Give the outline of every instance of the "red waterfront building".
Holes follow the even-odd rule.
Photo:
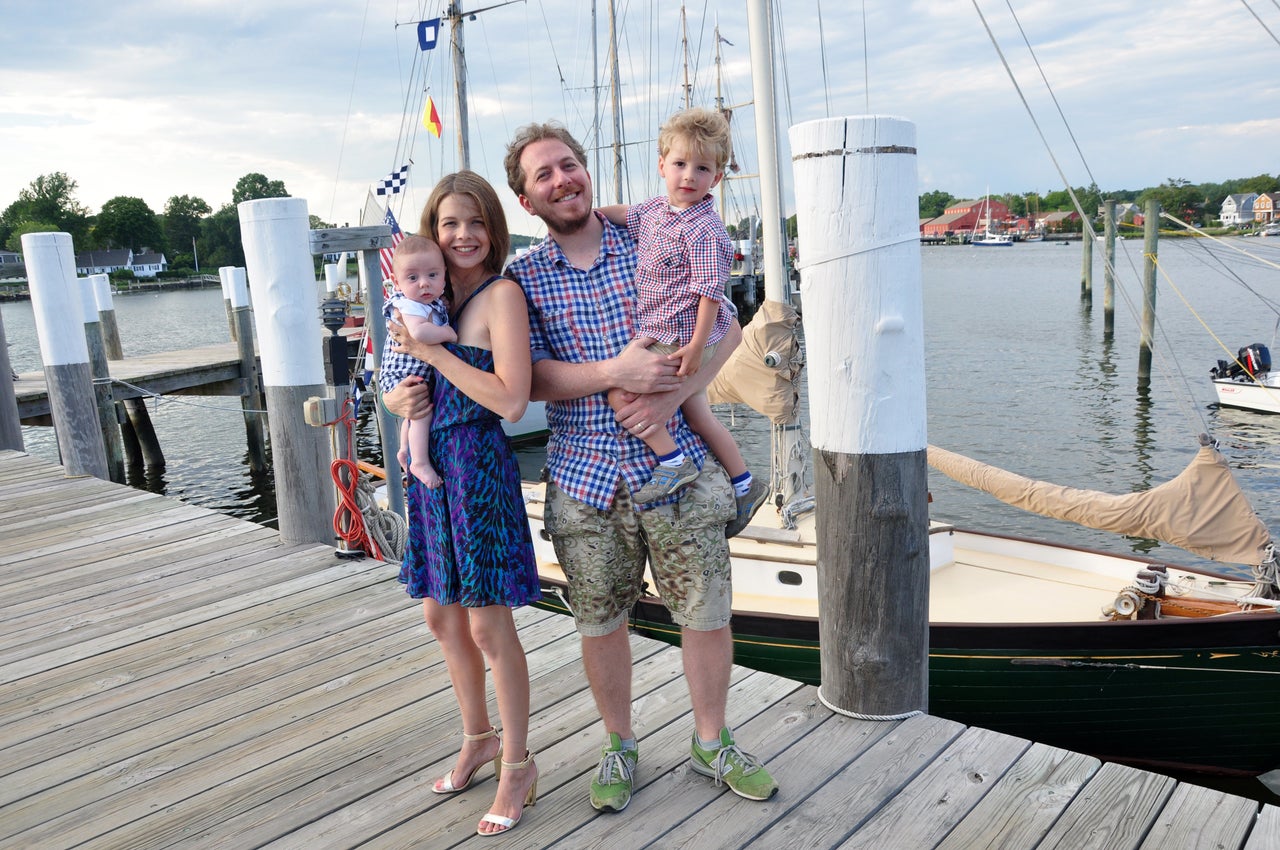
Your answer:
[[[921,235],[927,238],[940,238],[948,236],[971,236],[975,231],[982,232],[988,229],[1000,231],[1004,229],[1003,223],[1011,216],[1008,206],[998,200],[979,199],[958,202],[945,209],[942,215],[923,224]]]

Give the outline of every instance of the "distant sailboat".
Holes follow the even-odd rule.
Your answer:
[[[979,217],[979,221],[985,221],[985,230],[980,234],[975,231],[971,241],[972,245],[980,247],[995,247],[1012,246],[1013,240],[1009,234],[996,232],[991,229],[991,211],[988,193],[984,198],[983,204],[986,208],[986,218]]]

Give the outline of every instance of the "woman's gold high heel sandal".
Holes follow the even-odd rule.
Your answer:
[[[462,784],[456,786],[453,781],[453,770],[446,776],[439,779],[432,785],[431,792],[444,795],[458,793],[470,787],[477,772],[484,763],[483,761],[475,766]],[[498,737],[498,732],[492,726],[488,731],[472,735],[464,733],[463,737],[465,742],[473,742]],[[498,753],[493,760],[495,771],[495,780],[499,778],[501,759],[501,741],[499,737],[499,746]]]
[[[491,832],[486,832],[477,827],[477,833],[482,836],[490,836],[501,835],[515,827],[519,822],[523,814],[523,807],[531,807],[535,805],[537,784],[536,764],[534,764],[534,754],[527,750],[524,761],[513,763],[501,761],[501,768],[508,770],[521,770],[527,768],[532,768],[534,772],[534,778],[525,798],[521,813],[514,818],[510,818],[490,813],[485,814],[481,820],[481,824],[490,823],[502,828]]]

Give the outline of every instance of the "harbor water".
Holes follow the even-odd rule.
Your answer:
[[[1280,240],[1240,239],[1217,243],[1202,239],[1164,239],[1160,244],[1155,354],[1149,386],[1138,381],[1142,257],[1140,239],[1117,243],[1114,334],[1104,334],[1102,249],[1096,246],[1092,302],[1082,299],[1080,243],[1032,243],[994,250],[964,246],[922,247],[928,432],[929,442],[1028,477],[1117,494],[1146,489],[1176,476],[1195,453],[1201,431],[1216,439],[1263,522],[1280,530],[1280,417],[1217,407],[1208,371],[1242,345],[1275,341],[1280,271],[1239,251],[1280,262]],[[240,405],[236,398],[182,396],[148,403],[168,463],[162,473],[132,478],[129,483],[254,521],[270,523],[276,513],[272,480],[249,471]],[[1128,539],[1025,513],[930,472],[931,516],[961,526],[1203,565],[1197,557],[1154,541]],[[227,323],[219,289],[119,295],[114,302],[126,356],[227,342]],[[20,372],[42,369],[29,301],[2,304],[12,366]],[[718,408],[756,471],[769,468],[768,422],[745,407]],[[27,451],[50,460],[58,459],[52,428],[23,427]],[[359,435],[361,455],[379,461],[372,421],[364,416]],[[521,449],[522,468],[531,477],[541,465],[541,448]]]

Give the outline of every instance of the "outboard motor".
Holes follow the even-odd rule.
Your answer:
[[[1269,372],[1271,368],[1271,357],[1268,347],[1261,343],[1256,343],[1240,348],[1235,361],[1218,360],[1215,368],[1211,369],[1211,376],[1215,378],[1225,378],[1230,379],[1245,374],[1254,377]]]

